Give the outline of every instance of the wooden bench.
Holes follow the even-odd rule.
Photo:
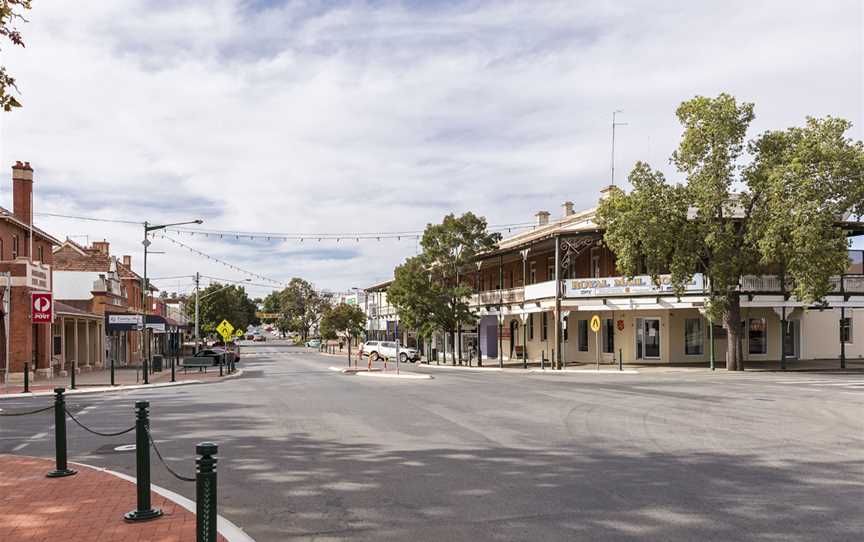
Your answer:
[[[206,373],[208,367],[213,366],[213,359],[209,357],[195,357],[191,358],[184,358],[181,365],[185,373],[188,368],[194,367],[203,368],[204,372]]]

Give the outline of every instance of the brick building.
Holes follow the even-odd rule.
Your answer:
[[[23,380],[25,363],[30,363],[31,370],[39,376],[48,377],[51,373],[51,325],[34,323],[31,316],[32,292],[52,292],[52,248],[61,242],[32,224],[33,192],[33,170],[29,163],[19,161],[12,167],[13,211],[0,207],[0,288],[3,298],[2,310],[4,321],[0,331],[0,378],[15,381]]]

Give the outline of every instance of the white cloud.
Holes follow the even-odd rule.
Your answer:
[[[221,0],[90,0],[75,3],[39,0],[24,27],[27,49],[5,49],[4,61],[19,80],[25,108],[2,117],[1,164],[27,159],[36,167],[37,210],[159,221],[203,217],[208,228],[301,232],[415,230],[451,211],[475,210],[494,223],[527,221],[541,207],[556,212],[565,198],[589,207],[609,176],[610,111],[622,107],[627,126],[619,131],[617,177],[622,180],[636,159],[647,159],[674,176],[666,161],[680,134],[673,111],[682,99],[725,91],[757,104],[752,133],[801,123],[806,115],[838,115],[860,124],[863,116],[862,9],[860,2],[726,2],[720,3],[474,2],[336,3]],[[389,277],[394,265],[415,251],[415,241],[321,243],[322,252],[295,243],[250,245],[193,237],[182,241],[246,268],[283,280],[299,273],[323,287],[343,289]],[[118,253],[140,254],[140,232],[133,228],[39,218],[57,236],[84,234],[111,240]],[[167,255],[153,257],[151,274],[164,276],[203,271],[210,275],[238,277],[163,242]],[[2,183],[8,206],[8,180]]]

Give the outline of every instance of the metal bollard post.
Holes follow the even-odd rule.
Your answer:
[[[48,473],[46,476],[51,478],[68,476],[76,474],[76,471],[68,468],[67,461],[67,452],[66,433],[65,418],[66,420],[65,405],[64,388],[55,388],[55,402],[54,406],[55,422],[55,444],[56,466],[55,470]]]
[[[175,356],[171,358],[171,383],[176,382],[176,375],[175,371],[176,361],[176,356]]]
[[[214,456],[218,453],[218,447],[215,443],[205,442],[196,445],[196,454],[202,457],[196,459],[196,524],[197,542],[215,542],[217,537],[217,477],[216,468],[217,460]]]
[[[623,369],[623,360],[622,349],[619,348],[619,364],[618,362],[619,367],[619,371],[622,371]]]
[[[163,515],[160,509],[151,507],[150,474],[149,450],[150,446],[148,437],[149,421],[149,401],[137,401],[135,405],[136,411],[136,469],[137,509],[126,513],[123,517],[128,521],[139,521],[153,519]]]
[[[113,356],[110,360],[110,371],[111,387],[115,386],[115,362],[113,358]]]
[[[143,383],[145,384],[149,384],[149,376],[148,361],[146,357],[142,360],[143,376]]]
[[[541,370],[545,370],[545,351],[541,351]]]
[[[223,375],[223,368],[224,362],[225,360],[223,355],[223,360],[222,358],[219,362],[219,376],[222,377]]]
[[[29,385],[29,363],[25,361],[24,366],[24,393],[28,393],[30,392]]]

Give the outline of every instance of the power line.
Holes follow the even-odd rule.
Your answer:
[[[158,234],[158,236],[190,251],[191,252],[221,264],[229,268],[252,277],[256,278],[279,285],[284,285],[285,283],[244,269],[220,259],[212,256],[163,234]],[[156,238],[157,234],[151,234]]]
[[[44,216],[69,219],[89,221],[97,222],[116,223],[140,225],[143,225],[143,222],[127,220],[90,217],[60,214],[56,213],[39,212],[35,212],[32,214],[39,216]]]

